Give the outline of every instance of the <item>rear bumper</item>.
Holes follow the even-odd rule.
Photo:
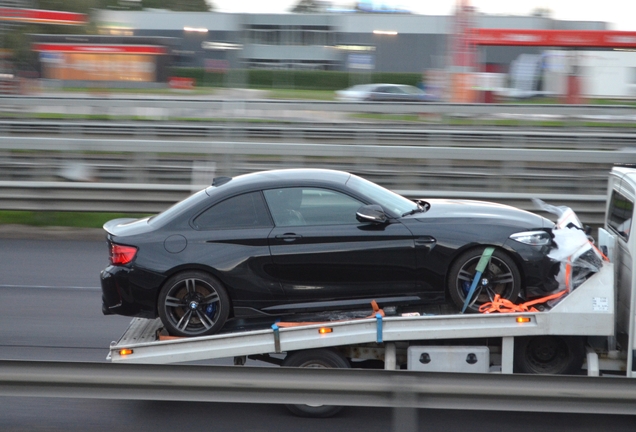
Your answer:
[[[157,318],[156,305],[156,301],[158,288],[143,287],[134,282],[138,278],[137,271],[127,267],[113,266],[109,266],[101,272],[100,276],[102,292],[102,312],[105,316],[113,314],[146,318]]]

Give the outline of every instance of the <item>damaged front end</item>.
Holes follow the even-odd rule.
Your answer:
[[[547,256],[559,263],[559,270],[555,277],[558,286],[555,291],[563,291],[570,292],[578,287],[595,273],[599,272],[603,265],[603,261],[607,259],[601,251],[595,246],[594,241],[587,233],[574,211],[570,208],[565,206],[554,206],[537,199],[532,201],[541,209],[556,215],[558,219],[552,231],[554,245]]]

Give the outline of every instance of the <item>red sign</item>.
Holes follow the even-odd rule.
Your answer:
[[[553,47],[591,47],[632,48],[636,47],[636,32],[618,31],[574,30],[529,30],[507,29],[475,29],[473,40],[476,45],[536,46]]]
[[[136,45],[92,44],[77,44],[55,43],[35,43],[32,50],[39,52],[63,52],[100,54],[98,53],[113,54],[136,54],[159,55],[163,55],[167,54],[167,48],[162,46],[148,45]]]
[[[14,21],[28,23],[56,24],[61,25],[84,25],[88,23],[88,16],[85,14],[69,12],[32,9],[8,8],[0,8],[0,21]]]
[[[169,87],[173,89],[182,89],[189,90],[194,88],[194,78],[176,77],[170,77],[169,82]]]

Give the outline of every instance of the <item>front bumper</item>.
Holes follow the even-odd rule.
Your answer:
[[[547,256],[550,250],[549,246],[538,247],[522,244],[511,239],[503,246],[511,252],[520,265],[525,291],[525,297],[530,298],[541,297],[558,289],[559,285],[556,279],[561,264]]]

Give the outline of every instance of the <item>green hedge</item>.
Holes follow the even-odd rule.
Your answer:
[[[222,73],[205,73],[204,68],[173,68],[170,76],[193,78],[196,86],[221,87],[226,86],[230,87],[245,83],[251,88],[288,88],[308,90],[337,90],[357,84],[370,83],[390,83],[416,85],[421,79],[421,74],[415,73],[369,73],[333,71],[266,70],[262,69],[238,70],[229,71],[227,75]]]

